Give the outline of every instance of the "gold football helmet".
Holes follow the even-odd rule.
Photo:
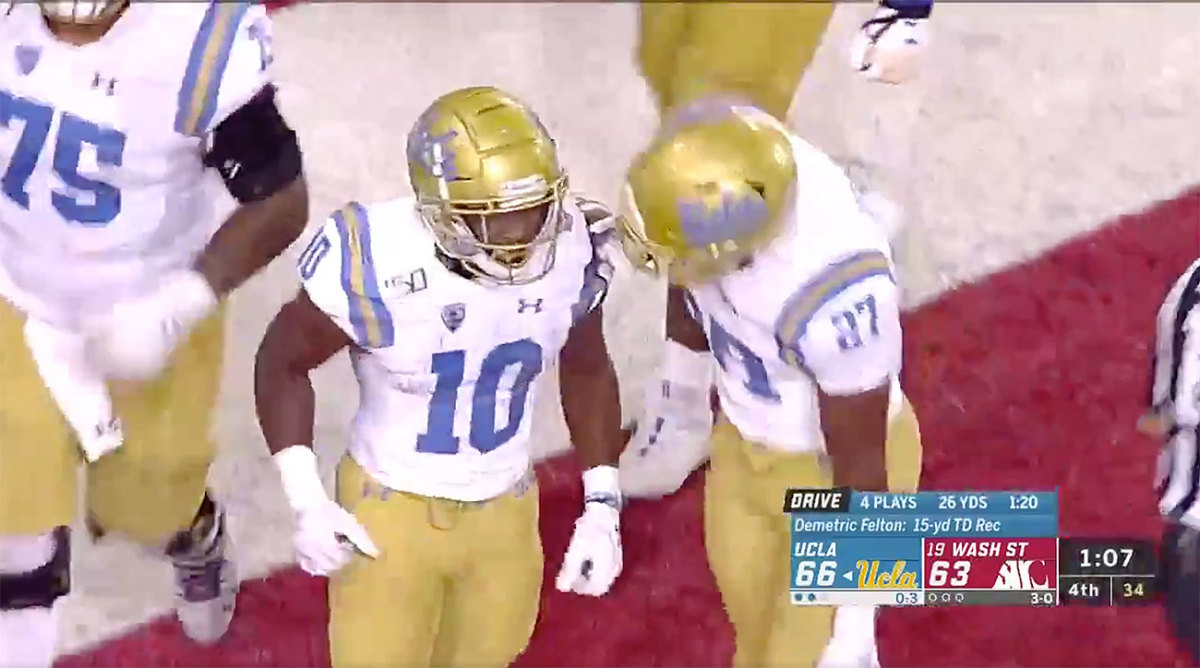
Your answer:
[[[636,268],[662,275],[676,285],[691,285],[740,268],[750,255],[777,237],[793,200],[797,169],[788,131],[768,114],[753,107],[717,102],[681,110],[632,164],[624,191],[625,207],[621,221],[623,249]]]
[[[111,0],[91,1],[63,0],[59,1],[39,0],[39,4],[44,16],[49,20],[59,23],[68,24],[89,25],[102,23],[121,11],[129,4],[129,0]]]
[[[561,206],[567,192],[567,177],[559,163],[555,143],[532,109],[509,94],[492,87],[470,87],[450,92],[437,99],[421,115],[406,140],[408,169],[421,220],[429,227],[440,249],[480,279],[499,284],[522,284],[538,279],[553,269],[556,241],[566,222]]]

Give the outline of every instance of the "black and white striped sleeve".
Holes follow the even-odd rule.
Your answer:
[[[1170,429],[1161,469],[1163,476],[1160,486],[1160,508],[1164,514],[1200,529],[1200,504],[1196,503],[1200,495],[1200,442],[1200,260],[1196,260],[1171,288],[1158,313],[1155,349],[1149,402],[1151,410],[1166,421]]]
[[[1200,381],[1200,371],[1197,367],[1197,357],[1200,353],[1200,307],[1200,260],[1196,260],[1183,274],[1171,288],[1158,312],[1156,336],[1149,401],[1149,408],[1173,420],[1177,424],[1195,424],[1200,421],[1200,408],[1197,404],[1196,389]]]

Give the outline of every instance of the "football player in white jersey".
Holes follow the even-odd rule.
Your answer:
[[[531,469],[531,412],[538,377],[558,359],[562,408],[583,470],[584,504],[556,583],[559,590],[594,596],[605,594],[622,569],[616,460],[621,448],[618,385],[603,337],[601,307],[611,274],[616,239],[612,215],[598,204],[571,196],[551,137],[531,110],[508,94],[487,86],[448,92],[424,111],[408,137],[408,165],[415,196],[371,205],[351,203],[333,215],[298,260],[303,290],[274,317],[257,354],[255,391],[259,420],[297,520],[295,547],[300,565],[311,574],[331,575],[329,633],[333,666],[502,666],[525,648],[537,617],[544,559],[538,529],[538,497]],[[336,501],[325,494],[313,449],[314,393],[307,374],[341,350],[347,348],[360,386],[360,405],[351,429],[348,454],[338,468]]]
[[[754,2],[640,2],[636,58],[640,72],[651,89],[661,123],[669,123],[674,111],[696,101],[727,95],[754,105],[786,123],[799,84],[825,33],[836,3],[834,2]],[[707,442],[714,419],[706,401],[712,386],[712,356],[695,353],[677,341],[687,338],[688,319],[683,292],[673,286],[668,292],[665,341],[658,381],[648,386],[643,411],[620,462],[623,491],[629,497],[654,498],[677,492],[691,472],[708,460]],[[927,40],[927,23],[932,11],[932,0],[882,0],[871,18],[862,24],[852,43],[850,66],[869,80],[900,84],[915,74],[917,57]],[[899,232],[900,210],[879,191],[867,191],[863,204],[876,210],[879,218],[891,222],[891,235]]]
[[[0,585],[0,665],[49,666],[55,645],[54,603],[69,590],[68,529],[78,510],[77,468],[87,462],[86,510],[92,532],[121,534],[170,558],[175,568],[180,621],[191,638],[209,643],[222,635],[231,618],[237,581],[225,556],[224,515],[206,491],[206,473],[216,451],[209,435],[222,366],[223,328],[219,300],[279,254],[303,231],[308,205],[297,140],[277,110],[270,78],[270,23],[262,7],[243,3],[140,3],[120,2],[14,2],[0,8],[0,350]]]
[[[897,288],[885,232],[860,209],[848,178],[828,157],[792,134],[768,114],[752,107],[707,105],[681,111],[677,126],[660,133],[632,165],[626,189],[629,212],[622,220],[622,239],[635,266],[665,274],[671,283],[683,287],[696,325],[682,343],[695,351],[712,350],[721,413],[711,436],[711,468],[705,486],[705,539],[709,561],[736,634],[735,666],[867,666],[874,662],[874,609],[845,607],[833,608],[791,606],[789,598],[789,528],[780,511],[788,487],[914,491],[920,472],[920,439],[915,417],[900,389],[901,341]],[[769,556],[747,561],[746,554]]]

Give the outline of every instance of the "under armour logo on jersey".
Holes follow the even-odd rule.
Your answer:
[[[719,204],[713,207],[700,200],[680,200],[676,205],[681,224],[681,230],[690,246],[701,246],[718,243],[754,234],[766,223],[769,213],[766,203],[762,196],[754,192],[741,194],[723,192]]]
[[[456,331],[461,325],[465,318],[465,305],[462,303],[454,303],[443,307],[441,313],[441,319],[445,326],[452,332]]]
[[[531,311],[535,313],[539,313],[542,311],[543,299],[539,298],[531,300],[527,300],[523,298],[518,298],[518,313],[526,313],[527,311]]]
[[[18,45],[15,49],[15,59],[19,70],[22,75],[28,75],[35,69],[40,59],[41,51],[39,47],[24,45]]]
[[[118,81],[114,78],[103,77],[101,73],[96,72],[91,85],[93,89],[102,90],[108,96],[112,96],[115,92],[115,86]]]

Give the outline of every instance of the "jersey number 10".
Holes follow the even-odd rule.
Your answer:
[[[542,370],[543,352],[541,346],[529,338],[498,345],[483,359],[470,402],[469,444],[480,453],[490,452],[512,439],[518,431],[523,420],[529,389]],[[453,434],[459,391],[464,379],[465,365],[465,350],[438,352],[433,355],[431,369],[437,379],[430,405],[426,431],[417,436],[416,452],[434,454],[457,454],[461,440]],[[496,428],[496,403],[501,378],[512,366],[517,369],[512,387],[506,423],[500,428]]]
[[[66,188],[51,193],[51,205],[66,221],[88,226],[102,226],[116,218],[121,208],[121,193],[117,187],[80,174],[80,165],[86,146],[94,152],[94,161],[98,166],[121,167],[127,136],[118,130],[103,127],[67,112],[62,112],[53,142],[51,161],[53,172]],[[49,139],[56,111],[50,106],[0,90],[0,126],[11,131],[17,123],[22,131],[13,150],[9,164],[0,177],[0,189],[7,198],[25,210],[30,208],[30,195],[26,188]]]

